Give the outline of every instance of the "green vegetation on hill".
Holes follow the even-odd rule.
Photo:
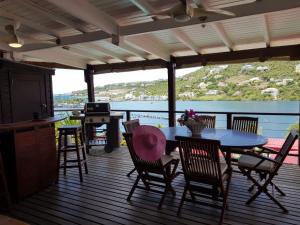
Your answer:
[[[178,100],[300,100],[300,61],[268,61],[270,62],[258,63],[236,64],[217,66],[206,66],[196,71],[176,79],[176,95]],[[167,96],[167,80],[159,80],[157,81],[113,84],[95,88],[96,96],[109,96],[111,100],[117,100],[130,99],[143,100],[140,96]],[[73,92],[73,94],[78,96],[82,95],[86,95],[86,90]],[[299,71],[296,71],[296,65],[299,65]]]

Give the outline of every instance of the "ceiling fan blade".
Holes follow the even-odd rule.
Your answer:
[[[182,3],[178,3],[176,4],[170,8],[169,9],[157,12],[158,13],[151,14],[151,16],[171,16],[181,13],[185,12],[185,7]]]
[[[225,15],[230,16],[234,16],[232,17],[236,16],[235,13],[225,10],[213,8],[205,8],[205,11],[213,13]]]
[[[220,14],[230,16],[235,16],[235,14],[231,12],[223,10],[218,9],[214,9],[208,8],[210,9],[198,8],[193,8],[193,9],[189,11],[192,18],[193,17],[209,16],[211,15]]]

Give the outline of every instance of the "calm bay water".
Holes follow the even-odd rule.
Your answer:
[[[279,113],[299,113],[300,107],[299,101],[177,101],[176,109],[178,110],[193,109],[199,111],[228,112],[256,112]],[[259,133],[271,137],[284,137],[287,133],[288,128],[293,124],[298,123],[299,119],[297,116],[259,116],[253,115],[259,118]],[[134,110],[168,110],[168,105],[167,101],[126,101],[124,102],[111,102],[111,109]],[[163,113],[132,113],[132,118],[139,118],[142,124],[147,124],[168,126],[167,114]],[[217,120],[216,127],[221,128],[226,128],[226,115],[217,115]],[[176,116],[179,117],[180,113]]]

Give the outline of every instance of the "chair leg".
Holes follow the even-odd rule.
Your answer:
[[[288,213],[288,210],[274,197],[266,190],[264,193],[276,204],[286,213]]]
[[[192,201],[196,201],[196,199],[194,193],[192,192],[193,191],[189,189],[189,192],[191,196],[192,200]]]
[[[57,159],[57,174],[56,181],[55,183],[57,184],[59,179],[60,167],[61,150],[62,146],[61,144],[62,140],[62,136],[60,132],[58,140]]]
[[[168,191],[169,188],[167,184],[164,191],[164,194],[163,192],[162,196],[159,203],[158,209],[161,209],[163,203],[166,195]]]
[[[225,210],[225,209],[229,208],[227,206],[227,202],[229,190],[230,182],[231,182],[231,178],[232,174],[230,174],[228,180],[227,179],[226,189],[224,193],[223,200],[223,202],[221,214],[219,221],[219,225],[221,225],[223,223]]]
[[[65,150],[63,151],[64,157],[64,175],[66,175],[67,163],[67,154],[66,149],[68,144],[67,141],[67,135],[64,135],[64,146]]]
[[[134,168],[125,176],[130,177],[132,173],[136,171],[136,168]]]
[[[82,150],[82,154],[84,162],[85,173],[88,174],[88,170],[86,158],[85,146],[84,145],[83,133],[82,132],[79,134],[80,140],[80,145],[84,146],[83,147]]]
[[[83,178],[82,171],[81,161],[79,149],[79,146],[77,132],[75,135],[75,144],[76,148],[77,160],[78,168],[79,170],[80,182],[83,182]]]
[[[189,189],[188,185],[186,185],[183,192],[179,207],[177,212],[177,216],[179,216],[181,212],[181,209],[186,198],[186,194]]]
[[[132,187],[132,188],[127,198],[127,201],[131,201],[130,200],[132,196],[132,194],[133,194],[135,189],[138,184],[138,183],[141,178],[141,177],[142,176],[138,175],[134,184]]]
[[[271,183],[274,187],[282,196],[286,196],[286,194],[276,185],[272,182]]]

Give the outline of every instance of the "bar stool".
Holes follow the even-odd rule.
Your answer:
[[[6,204],[4,205],[1,204],[0,207],[4,209],[5,210],[9,209],[11,204],[10,197],[8,190],[7,183],[6,179],[4,166],[3,163],[2,153],[0,150],[0,202]]]
[[[79,170],[80,182],[84,181],[83,180],[82,171],[82,165],[84,165],[86,175],[88,172],[84,142],[83,135],[81,126],[80,125],[76,125],[68,126],[70,125],[66,126],[62,126],[58,128],[59,133],[58,144],[58,148],[57,169],[58,173],[57,177],[57,181],[58,183],[59,175],[59,169],[62,168],[64,169],[64,175],[66,175],[66,172],[67,168],[76,168],[76,166]],[[68,158],[67,153],[71,153],[69,152],[76,152],[76,157],[77,158],[73,159]],[[61,164],[61,154],[63,154],[63,161]],[[70,143],[73,137],[75,144],[71,143]],[[81,160],[80,148],[82,152],[82,158]]]

